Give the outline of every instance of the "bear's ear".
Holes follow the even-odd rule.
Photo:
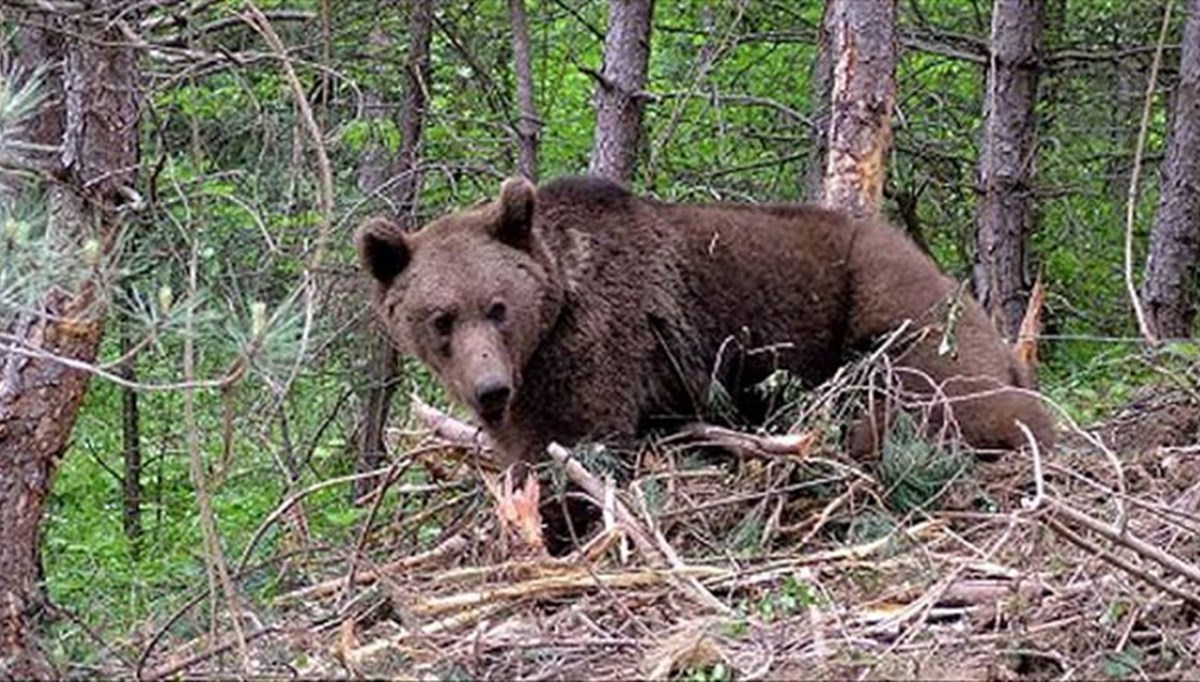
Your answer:
[[[494,235],[502,242],[522,250],[529,250],[530,240],[535,201],[535,186],[523,176],[510,177],[502,183],[499,199],[499,219],[495,227]]]
[[[361,265],[372,277],[385,286],[389,286],[407,265],[410,259],[410,249],[401,229],[393,223],[383,218],[373,218],[362,225],[356,232],[355,240]]]

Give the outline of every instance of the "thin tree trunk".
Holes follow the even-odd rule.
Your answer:
[[[389,198],[399,224],[408,229],[414,222],[420,184],[419,155],[427,102],[427,92],[430,69],[429,53],[433,16],[433,0],[421,0],[410,5],[410,46],[404,67],[404,92],[397,116],[397,125],[401,135],[400,146],[395,158],[388,164],[390,179],[384,194]],[[399,372],[399,359],[396,349],[382,332],[376,334],[376,347],[369,368],[369,385],[360,420],[357,465],[358,472],[372,471],[381,467],[385,457],[384,433]],[[376,486],[379,480],[372,478],[356,480],[353,491],[356,498],[360,498]],[[374,171],[363,172],[360,168],[360,182],[370,180]],[[363,186],[364,191],[373,192],[378,188]],[[371,164],[382,163],[377,157]]]
[[[604,48],[604,68],[597,78],[595,135],[589,168],[590,173],[628,184],[632,179],[640,144],[644,96],[650,48],[650,37],[653,0],[610,0],[608,24]]]
[[[357,466],[358,474],[381,468],[386,458],[386,449],[384,437],[399,373],[399,355],[385,333],[378,331],[374,334],[374,349],[368,371],[369,383],[364,402],[359,435]],[[356,479],[352,492],[355,500],[361,500],[381,482],[379,477]]]
[[[833,29],[832,25],[835,3],[831,0],[825,3],[821,25],[818,33],[817,53],[811,68],[810,94],[813,110],[810,134],[811,146],[808,156],[803,183],[803,189],[806,200],[819,203],[824,198],[824,178],[827,160],[833,68],[835,58],[832,40]]]
[[[1101,72],[1097,85],[1112,95],[1105,101],[1107,122],[1102,128],[1112,150],[1105,167],[1106,199],[1112,204],[1112,223],[1117,226],[1124,223],[1139,118],[1144,103],[1147,73],[1152,56],[1144,53],[1130,53],[1130,49],[1141,45],[1140,37],[1129,33],[1118,18],[1114,17],[1114,26],[1097,46],[1115,55],[1108,72]],[[1060,93],[1071,80],[1050,78],[1039,89],[1040,110],[1053,113],[1040,117],[1039,124],[1048,130],[1063,113],[1071,111],[1069,98],[1062,97]],[[1047,0],[1043,47],[1047,54],[1054,51],[1055,36],[1062,35],[1066,27],[1067,0]]]
[[[1158,206],[1150,240],[1150,251],[1142,290],[1151,330],[1159,339],[1191,336],[1196,314],[1197,275],[1200,268],[1200,0],[1191,0],[1188,4],[1179,68],[1179,82],[1175,90],[1165,163],[1163,167]]]
[[[891,147],[891,118],[894,106],[896,49],[894,0],[829,0],[832,6],[828,11],[828,27],[832,52],[836,61],[833,63],[827,157],[823,182],[823,203],[864,217],[876,215],[880,208],[886,174],[886,159]]]
[[[976,225],[976,251],[973,269],[973,283],[976,295],[1003,335],[1010,339],[1016,338],[1024,313],[1030,285],[1026,260],[1026,241],[1032,227],[1034,209],[1031,185],[1034,169],[1035,135],[1034,107],[1036,103],[1045,5],[1043,0],[996,0],[993,8],[990,57],[985,96],[984,119],[977,184],[979,203]]]
[[[400,134],[400,146],[396,157],[393,162],[391,175],[395,181],[388,192],[397,210],[397,217],[406,227],[414,223],[420,184],[419,159],[426,110],[430,69],[430,45],[434,8],[432,0],[420,0],[409,3],[410,19],[410,46],[404,67],[404,87],[403,96],[397,115],[397,124]]]
[[[509,12],[512,25],[518,111],[518,119],[516,125],[518,141],[518,172],[533,182],[537,181],[537,160],[540,131],[540,123],[536,110],[530,52],[530,39],[526,16],[524,0],[509,0]]]
[[[103,259],[79,263],[80,283],[70,287],[58,286],[44,293],[37,307],[0,322],[6,332],[22,340],[22,347],[38,350],[37,356],[14,352],[0,353],[0,677],[41,678],[55,674],[37,640],[36,627],[45,598],[40,581],[40,524],[58,460],[64,454],[89,375],[54,361],[48,354],[91,363],[96,357],[104,316],[104,293],[93,273]],[[49,73],[51,99],[31,132],[34,142],[62,146],[57,168],[68,182],[49,188],[50,224],[46,238],[59,237],[77,245],[92,243],[102,255],[116,239],[118,226],[112,210],[133,185],[137,151],[138,98],[136,53],[110,21],[117,2],[97,2],[85,13],[72,18],[51,18],[30,14],[22,17],[23,63],[56,65]],[[55,33],[66,28],[65,39]]]
[[[124,464],[122,502],[124,531],[131,548],[131,554],[135,561],[139,558],[142,531],[141,518],[141,471],[142,467],[139,408],[137,391],[129,387],[122,387],[122,429]],[[136,356],[130,354],[133,347],[130,319],[121,319],[120,324],[120,351],[124,359],[118,369],[120,376],[129,381],[136,381]]]
[[[379,124],[388,117],[388,104],[381,92],[382,83],[392,66],[387,62],[394,45],[393,37],[380,26],[374,26],[367,35],[366,62],[372,65],[373,78],[363,84],[363,114],[369,123],[371,133],[366,146],[360,154],[357,170],[357,186],[366,195],[378,194],[382,198],[388,198],[381,191],[387,184],[392,161],[392,154],[376,135]]]
[[[1146,73],[1149,67],[1144,55],[1137,55],[1117,60],[1114,65],[1114,79],[1111,104],[1110,138],[1115,152],[1109,165],[1108,189],[1113,205],[1113,224],[1122,224],[1125,220],[1125,204],[1129,189],[1133,154],[1137,137],[1137,121],[1143,105],[1146,85]],[[1125,44],[1118,43],[1110,47],[1114,52],[1125,48]]]

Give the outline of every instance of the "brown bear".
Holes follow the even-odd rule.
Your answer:
[[[507,463],[537,458],[549,443],[632,438],[667,420],[695,420],[714,379],[746,410],[755,410],[756,385],[780,368],[813,386],[831,376],[852,350],[864,348],[905,321],[933,329],[895,355],[907,388],[947,395],[962,438],[975,447],[1016,449],[1027,441],[1014,422],[1022,420],[1045,446],[1052,441],[1052,426],[1024,371],[977,303],[965,296],[908,238],[888,226],[813,206],[781,204],[672,204],[639,198],[618,184],[591,176],[559,179],[537,188],[520,177],[503,182],[498,200],[439,218],[410,236],[381,218],[366,222],[355,235],[361,262],[376,282],[373,305],[399,348],[427,363],[450,393],[477,415]],[[938,348],[949,323],[954,352]]]

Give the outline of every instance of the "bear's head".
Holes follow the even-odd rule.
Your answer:
[[[360,227],[355,238],[361,264],[376,283],[372,304],[398,348],[427,364],[455,399],[470,407],[488,427],[497,428],[505,423],[514,396],[520,391],[522,370],[558,317],[563,295],[553,271],[554,265],[535,232],[536,194],[533,184],[522,178],[510,178],[502,184],[498,199],[473,209],[444,216],[408,236],[386,219],[372,219]]]

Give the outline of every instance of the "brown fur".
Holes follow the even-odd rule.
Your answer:
[[[444,216],[410,237],[383,221],[367,222],[356,236],[363,263],[376,280],[375,306],[400,348],[427,363],[455,398],[473,408],[510,461],[539,456],[549,442],[631,437],[661,420],[694,419],[714,375],[742,406],[753,407],[753,386],[779,367],[813,385],[829,377],[852,349],[863,348],[907,319],[918,325],[938,325],[958,287],[904,236],[885,225],[853,220],[837,212],[800,205],[668,204],[639,199],[614,183],[594,178],[565,178],[536,189],[519,178],[506,181],[497,200],[475,209]],[[897,358],[897,364],[919,371],[906,373],[905,388],[929,392],[928,376],[953,398],[981,390],[1031,386],[1031,381],[975,302],[963,296],[964,308],[954,330],[956,353],[938,354],[939,332],[908,346]],[[955,402],[951,408],[965,440],[975,446],[1015,448],[1026,442],[1013,420],[1022,419],[1045,445],[1052,440],[1052,426],[1035,395],[1006,390]]]

